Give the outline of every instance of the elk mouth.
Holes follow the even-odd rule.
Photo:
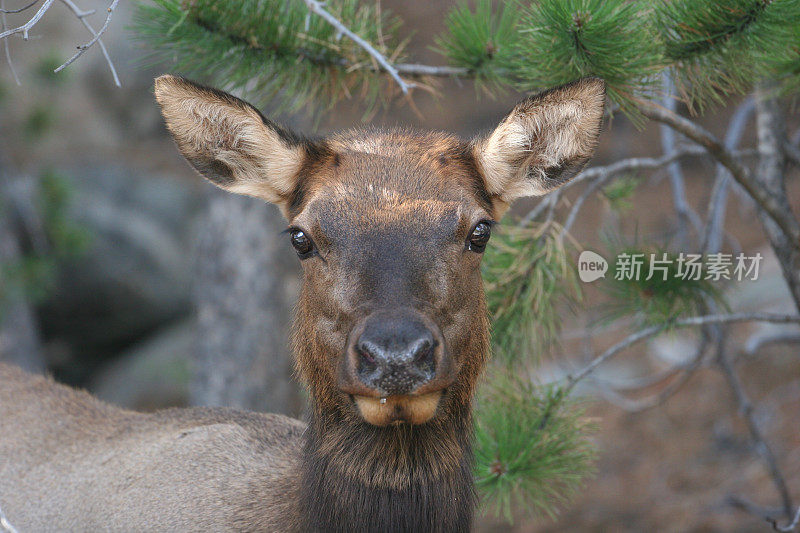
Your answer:
[[[352,395],[353,400],[357,407],[360,414],[365,421],[376,426],[384,426],[407,423],[414,425],[424,424],[434,417],[444,391],[444,388],[436,391],[422,394],[406,395],[394,395],[381,398],[370,396]]]

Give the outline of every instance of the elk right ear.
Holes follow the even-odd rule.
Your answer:
[[[155,79],[155,94],[167,126],[183,155],[200,174],[219,187],[232,192],[257,197],[284,207],[296,185],[297,177],[306,156],[306,147],[303,141],[265,118],[251,105],[226,93],[198,85],[180,77],[164,75]]]
[[[518,104],[489,136],[479,140],[474,145],[475,155],[483,174],[487,191],[507,205],[519,197],[542,195],[563,185],[579,172],[594,152],[602,121],[605,98],[605,84],[600,78],[586,78],[530,97]]]

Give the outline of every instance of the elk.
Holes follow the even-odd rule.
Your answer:
[[[282,416],[217,408],[169,409],[147,415],[109,406],[81,392],[0,364],[0,506],[19,531],[69,530],[180,531],[466,531],[471,528],[475,506],[471,450],[471,404],[476,384],[489,355],[489,325],[479,266],[493,226],[516,198],[546,194],[576,175],[594,151],[603,116],[606,87],[601,79],[587,78],[523,99],[490,134],[465,142],[447,134],[404,131],[351,131],[316,140],[302,138],[266,119],[255,108],[231,95],[167,74],[156,79],[154,91],[167,125],[181,153],[200,174],[220,188],[277,204],[289,222],[287,236],[302,265],[303,283],[292,334],[297,370],[309,393],[308,424]]]

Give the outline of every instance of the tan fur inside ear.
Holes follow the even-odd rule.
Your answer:
[[[267,121],[250,105],[228,94],[203,87],[178,77],[165,75],[155,80],[155,94],[168,128],[185,158],[205,177],[218,186],[229,191],[261,198],[274,203],[284,203],[293,189],[305,156],[305,149],[301,143],[292,141],[287,133]]]
[[[605,98],[605,83],[597,78],[587,78],[531,97],[519,103],[489,137],[475,144],[475,155],[483,172],[488,192],[508,203],[519,197],[545,194],[566,182],[578,172],[594,152],[602,120]]]

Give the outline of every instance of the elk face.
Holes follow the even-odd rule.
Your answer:
[[[479,366],[483,359],[486,323],[479,267],[494,221],[494,208],[482,182],[468,145],[443,135],[416,135],[393,132],[341,136],[325,141],[331,154],[305,181],[306,197],[290,211],[290,237],[303,263],[305,277],[296,332],[298,345],[307,343],[303,336],[313,337],[311,350],[299,350],[302,374],[315,376],[313,383],[325,380],[325,400],[354,409],[367,421],[377,425],[406,422],[420,425],[435,415],[441,397],[462,375],[463,366]]]
[[[305,278],[294,331],[298,367],[313,396],[315,408],[338,411],[342,416],[380,426],[401,423],[421,424],[469,403],[488,351],[488,325],[479,266],[493,226],[515,198],[542,194],[563,184],[582,168],[594,149],[604,106],[604,83],[597,79],[585,79],[529,98],[518,104],[489,136],[467,143],[446,135],[399,132],[355,132],[313,142],[302,140],[265,119],[252,106],[230,96],[169,75],[156,80],[156,95],[169,128],[184,156],[202,175],[223,189],[258,197],[279,205],[290,223],[286,234],[302,263]]]

